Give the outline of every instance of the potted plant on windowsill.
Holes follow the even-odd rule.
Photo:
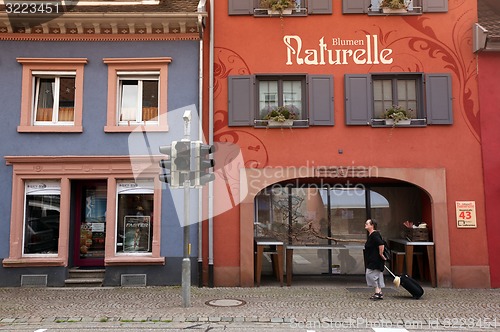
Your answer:
[[[411,123],[411,110],[406,110],[402,107],[398,105],[393,105],[392,107],[388,109],[384,112],[383,117],[385,120],[385,124],[394,126],[399,125],[410,125]]]
[[[268,14],[273,15],[288,15],[292,14],[293,8],[295,8],[296,4],[294,0],[260,0],[260,6],[261,8],[265,8],[268,10]]]
[[[264,118],[264,120],[267,120],[267,127],[292,127],[293,125],[294,119],[296,119],[296,114],[285,106],[280,106],[270,111]]]
[[[380,7],[383,13],[405,13],[408,11],[408,7],[411,1],[412,0],[382,0],[380,4]]]

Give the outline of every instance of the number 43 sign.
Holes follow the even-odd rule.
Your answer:
[[[477,228],[476,215],[475,201],[456,201],[457,228]]]

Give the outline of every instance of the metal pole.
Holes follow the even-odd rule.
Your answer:
[[[190,182],[187,174],[184,181],[184,249],[182,265],[182,299],[183,307],[190,307],[191,305],[190,297],[191,277],[191,271],[190,250],[191,244],[190,244],[189,213],[189,204]]]
[[[191,268],[190,253],[191,249],[190,238],[190,217],[189,213],[190,189],[190,171],[184,172],[184,235],[183,241],[184,247],[182,265],[182,299],[183,307],[190,307],[191,305],[190,297],[191,279]],[[191,111],[186,110],[184,113],[183,118],[185,123],[184,130],[184,139],[189,141],[190,137],[190,129]]]

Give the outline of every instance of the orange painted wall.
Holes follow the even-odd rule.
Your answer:
[[[435,168],[446,168],[451,260],[451,266],[488,265],[485,222],[482,168],[478,113],[478,91],[476,77],[476,59],[471,49],[471,25],[477,21],[475,1],[457,0],[449,2],[449,13],[430,13],[417,16],[369,16],[365,14],[342,15],[341,1],[333,1],[333,15],[310,15],[306,17],[279,17],[228,16],[227,0],[215,2],[215,83],[214,87],[215,141],[230,141],[240,145],[247,167],[286,166],[357,166]],[[452,74],[454,124],[429,126],[421,128],[373,128],[369,126],[346,126],[344,111],[344,74],[400,72],[447,73]],[[227,76],[247,74],[273,73],[334,74],[335,127],[311,127],[304,129],[256,129],[252,127],[227,127]],[[306,49],[318,49],[319,40],[323,37],[330,50],[333,37],[348,40],[365,39],[367,34],[378,36],[379,48],[392,48],[393,64],[357,65],[351,62],[345,65],[287,65],[287,49],[282,40],[285,35],[299,35]],[[237,207],[226,216],[216,217],[217,225],[214,231],[214,266],[237,266],[238,262],[239,219]],[[455,217],[455,201],[476,200],[478,228],[474,229],[457,229]],[[352,49],[354,46],[335,46]]]
[[[500,251],[500,224],[498,221],[498,203],[500,199],[500,183],[498,175],[500,164],[500,156],[498,152],[500,149],[500,132],[497,127],[500,123],[500,114],[498,111],[498,106],[500,102],[500,96],[498,89],[500,82],[500,54],[497,52],[487,52],[479,54],[479,76],[480,98],[482,114],[481,121],[481,132],[484,140],[483,145],[483,154],[485,186],[486,214],[488,229],[488,241],[490,257],[491,283],[493,288],[500,288],[500,258],[498,254]]]

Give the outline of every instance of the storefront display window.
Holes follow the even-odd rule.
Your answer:
[[[422,220],[421,190],[410,186],[372,186],[359,183],[353,186],[336,185],[320,187],[312,185],[295,188],[286,186],[275,186],[264,189],[256,198],[256,213],[255,232],[256,236],[269,237],[280,240],[294,248],[293,255],[293,274],[364,274],[364,263],[362,253],[363,245],[367,235],[363,225],[368,217],[376,220],[385,239],[400,237],[401,226],[404,220]],[[271,269],[270,265],[266,268]]]
[[[60,183],[53,181],[30,181],[25,183],[25,205],[24,228],[24,238],[23,255],[44,254],[58,254],[58,249],[60,214]]]
[[[116,241],[116,252],[125,254],[142,253],[152,253],[154,198],[153,189],[153,180],[147,180],[141,181],[137,181],[120,181],[117,185],[117,221],[116,228],[117,232]]]

